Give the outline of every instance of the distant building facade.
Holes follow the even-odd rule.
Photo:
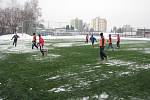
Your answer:
[[[71,26],[74,27],[75,31],[76,30],[82,31],[83,29],[83,21],[81,19],[75,18],[77,19],[72,19],[70,23]]]
[[[107,20],[99,17],[95,17],[97,18],[92,19],[91,24],[90,24],[92,29],[95,31],[104,32],[106,32],[107,28]]]
[[[137,29],[137,35],[141,35],[145,37],[150,37],[150,29]]]
[[[129,25],[123,25],[122,30],[124,32],[131,32],[132,31],[132,27]]]

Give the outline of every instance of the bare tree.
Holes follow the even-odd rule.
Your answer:
[[[38,5],[38,0],[32,0],[25,2],[24,7],[22,10],[16,2],[16,0],[11,0],[10,7],[4,8],[0,8],[0,33],[15,33],[17,28],[18,27],[22,27],[26,33],[30,34],[31,32],[35,32],[39,17],[41,16],[41,14],[40,10],[41,10]]]
[[[8,14],[6,11],[7,10],[1,9],[0,9],[0,33],[5,33],[6,31],[7,26],[6,28],[7,20],[6,21]]]
[[[40,10],[41,10],[38,5],[38,0],[31,0],[30,2],[26,2],[24,6],[24,29],[26,33],[30,34],[32,32],[36,32],[36,28],[38,21],[39,17],[41,17],[41,13]]]
[[[22,14],[21,16],[21,11],[18,7],[17,9],[17,6],[15,2],[17,1],[13,0],[12,0],[11,5],[13,6],[2,9],[0,9],[0,14],[1,12],[0,17],[0,30],[1,28],[0,33],[4,33],[2,34],[7,33],[15,33],[16,31],[16,29],[19,25],[22,19],[21,20],[22,16],[21,18]]]

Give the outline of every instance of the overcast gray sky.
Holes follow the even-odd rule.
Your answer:
[[[102,18],[106,18],[108,22],[108,28],[110,28],[114,26],[121,26],[125,24],[130,24],[131,26],[138,27],[143,27],[150,28],[150,19],[149,21],[150,15],[150,0],[39,0],[39,5],[42,9],[43,17],[45,21],[56,22],[69,22],[69,20],[74,18],[77,17],[81,19],[83,19],[83,21],[89,23],[91,19],[96,17],[99,16]],[[20,2],[26,1],[24,0],[17,0]],[[7,0],[2,0],[5,1]]]

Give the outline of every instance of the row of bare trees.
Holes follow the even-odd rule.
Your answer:
[[[29,0],[25,2],[23,6],[16,4],[16,0],[11,0],[10,6],[4,8],[0,8],[0,35],[4,34],[15,33],[17,31],[23,32],[28,34],[32,34],[31,33],[36,31],[36,26],[38,22],[39,17],[41,17],[41,12],[40,12],[41,10],[38,5],[38,0],[30,0],[29,2]]]

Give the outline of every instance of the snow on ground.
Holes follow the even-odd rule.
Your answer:
[[[127,69],[137,70],[138,72],[139,69],[143,69],[141,70],[146,69],[150,69],[150,64],[139,64],[136,62],[127,61],[112,59],[114,60],[109,60],[104,63],[105,64],[108,66],[126,66],[129,68]]]
[[[105,100],[110,96],[105,92],[104,92],[100,95],[99,100]]]
[[[89,100],[89,96],[87,97],[83,97],[83,99],[81,100]]]
[[[40,51],[35,49],[33,50],[32,51],[31,46],[32,36],[25,34],[17,34],[21,37],[18,39],[18,43],[17,47],[12,46],[12,42],[13,42],[11,39],[13,35],[14,34],[9,35],[6,35],[0,36],[0,59],[4,57],[5,56],[1,53],[22,53],[35,52]],[[128,75],[134,73],[131,71],[137,71],[141,70],[150,69],[150,64],[141,64],[139,65],[138,63],[130,61],[126,61],[114,59],[112,60],[108,60],[105,64],[108,66],[123,66],[127,67],[128,70],[127,71],[123,71],[117,72],[110,71],[109,70],[108,75],[105,74],[101,74],[101,80],[103,80],[109,78],[109,74],[113,74],[117,73],[120,76]],[[60,78],[63,77],[68,77],[72,76],[73,77],[77,77],[78,82],[79,81],[76,85],[76,87],[80,87],[81,88],[90,85],[92,81],[85,81],[85,80],[80,78],[77,73],[68,73],[65,75],[57,75],[46,79],[47,81],[51,80],[55,80]],[[43,38],[47,40],[56,39],[74,40],[78,40],[77,39],[85,41],[85,36],[81,35],[79,37],[79,35],[77,36],[43,36]],[[90,45],[90,42],[89,44],[85,44],[84,42],[77,43],[73,41],[72,41],[68,43],[55,43],[50,45],[53,45],[55,47],[68,47],[76,45],[78,46],[81,45]],[[147,43],[147,41],[150,41],[150,39],[146,38],[123,38],[121,37],[122,40],[134,40],[132,41],[127,42],[125,41],[121,42],[125,44],[128,43]],[[50,92],[62,92],[66,91],[68,92],[72,90],[72,88],[70,85],[66,84],[67,85],[51,88],[53,89],[47,90]],[[47,58],[42,58],[41,56],[34,54],[33,56],[32,54],[32,59],[37,60],[39,60],[43,61],[43,59],[48,59],[48,57],[54,57],[59,57],[61,55],[48,54],[48,56]],[[87,64],[82,68],[87,70],[82,70],[81,73],[94,73],[95,70],[91,69],[92,68],[90,64]],[[103,92],[103,93],[99,95],[93,96],[93,98],[99,98],[99,100],[104,100],[108,98],[110,96],[105,92]],[[128,50],[143,50],[146,52],[150,53],[150,48],[131,48]],[[97,66],[93,66],[93,68],[97,69],[102,67],[99,65],[95,65]],[[88,97],[83,97],[83,100],[88,100],[89,97],[87,96]],[[96,36],[97,39],[99,39],[99,36]],[[48,76],[50,75],[46,75],[44,76]],[[100,80],[96,80],[94,81],[98,81]],[[137,41],[134,41],[135,40]]]
[[[51,77],[45,80],[54,80],[58,78],[60,78],[60,76],[58,74],[57,76]]]
[[[24,33],[23,34],[21,33],[16,34],[20,37],[19,39],[23,40],[32,39],[32,36],[29,35]],[[14,35],[15,34],[7,34],[9,35],[4,35],[0,36],[0,41],[3,40],[11,40]]]
[[[71,85],[67,84],[65,84],[65,85],[57,87],[56,89],[56,87],[49,90],[47,91],[50,92],[57,92],[55,93],[62,92],[68,92],[73,90],[73,88]],[[84,86],[89,86],[91,82],[92,83],[94,81],[86,81],[80,80],[79,83],[76,83],[78,84],[73,87],[81,88],[86,87]]]
[[[27,59],[30,61],[34,61],[32,60],[43,62],[48,62],[46,61],[50,62],[54,59],[60,56],[60,55],[53,54],[49,53],[45,56],[42,56],[41,58],[41,53],[38,53],[34,54],[30,57]]]
[[[5,54],[1,54],[0,52],[0,59],[5,59],[6,55]]]
[[[0,44],[1,45],[0,48],[0,52],[5,53],[26,53],[38,51],[36,49],[32,50],[31,45],[32,44],[28,41],[20,40],[18,40],[17,45],[16,47],[12,45],[13,43],[13,41],[5,42],[6,41],[1,41]]]
[[[0,46],[1,44],[0,48],[0,52],[5,53],[26,53],[36,51],[31,49],[31,48],[32,47],[27,45],[31,45],[31,41],[32,37],[30,35],[24,34],[18,34],[20,33],[16,34],[21,38],[18,38],[17,47],[15,47],[11,44],[13,44],[13,40],[11,40],[14,34],[0,36]]]
[[[74,39],[72,40],[81,39],[85,39],[85,35],[81,35],[69,36],[53,36],[49,35],[47,36],[43,36],[44,39],[66,39],[64,40],[72,39],[70,40]]]
[[[0,36],[0,52],[3,53],[26,53],[40,51],[35,49],[33,50],[31,49],[32,41],[31,43],[32,39],[32,36],[25,34],[18,33],[19,37],[17,47],[14,47],[12,44],[13,40],[10,39],[12,38],[14,34],[12,34]],[[63,42],[62,40],[62,43],[45,43],[46,46],[50,46],[47,44],[49,44],[55,47],[67,47],[74,46],[87,45],[91,45],[91,43],[86,44],[83,42],[74,42],[78,39],[83,39],[81,40],[85,41],[85,35],[78,35],[74,36],[43,36],[44,39],[46,39],[46,41],[53,39],[62,39],[70,42]],[[148,43],[146,42],[150,40],[150,38],[125,38],[121,37],[122,41],[121,44],[133,43],[137,44],[138,43]],[[121,66],[130,65],[134,63],[135,62],[125,62],[118,60],[110,60],[105,64],[108,64],[108,66],[114,66],[112,65]],[[126,50],[135,50],[142,51],[146,53],[150,53],[150,48],[130,48]],[[124,41],[122,40],[133,40],[133,41]],[[3,56],[1,53],[0,58],[0,60]],[[98,36],[94,36],[98,39],[100,37]],[[75,41],[70,41],[70,40],[74,40]],[[41,60],[39,59],[34,59],[37,60]],[[137,41],[134,41],[135,39]],[[50,56],[53,57],[53,55]],[[106,37],[108,36],[107,34]],[[142,41],[145,40],[147,41]],[[38,37],[37,38],[38,40]]]
[[[46,36],[41,36],[45,39],[49,39],[47,40],[52,39],[67,39],[65,40],[72,39],[70,40],[74,39],[72,40],[81,39],[83,40],[84,39],[85,41],[86,35],[81,35],[67,36],[54,36],[48,35]],[[121,40],[142,40],[147,41],[145,40],[150,41],[150,38],[135,38],[121,37]],[[32,37],[32,36],[29,35],[24,33],[23,34],[21,33],[16,34],[21,37],[19,38],[24,40],[25,39],[30,39],[31,41]],[[10,40],[13,36],[15,34],[10,34],[8,35],[4,35],[0,36],[0,40]],[[105,33],[107,34],[104,34],[105,38],[108,38],[109,33]],[[99,36],[93,36],[97,39],[98,39],[101,37]],[[114,39],[116,39],[116,37],[111,37]],[[38,36],[37,37],[38,39]]]
[[[121,37],[121,40],[131,40],[144,41],[150,41],[150,38],[131,38],[125,37]]]
[[[74,43],[57,43],[52,45],[55,47],[69,47],[73,46]]]
[[[150,64],[139,64],[141,65],[137,64],[135,65],[129,66],[128,70],[129,69],[136,70],[137,71],[141,70],[150,69]]]
[[[132,74],[132,72],[121,72],[120,71],[119,76],[122,76]]]
[[[147,53],[150,53],[150,48],[130,48],[126,50],[130,50],[133,51],[131,50],[136,51]]]
[[[68,36],[53,36],[49,35],[47,36],[43,36],[44,39],[53,40],[58,39],[71,40],[84,40],[85,42],[86,36],[87,35],[82,35]],[[150,38],[134,38],[124,37],[120,37],[122,42],[124,40],[128,40],[141,41],[150,41]],[[94,36],[98,41],[100,38],[100,36]],[[105,35],[104,35],[107,40],[108,38],[108,34],[107,34]],[[116,37],[112,37],[112,39],[116,40]],[[89,37],[90,39],[90,36]]]
[[[129,41],[121,40],[121,44],[137,44],[141,43],[139,44],[144,43],[142,44],[147,43],[149,42],[146,40],[145,41],[141,40],[131,40]]]
[[[109,66],[127,66],[135,64],[137,62],[129,62],[128,60],[128,62],[120,60],[112,59],[114,60],[109,60],[104,64],[107,64]]]
[[[102,92],[101,94],[96,94],[92,96],[87,96],[80,98],[76,98],[66,99],[69,100],[106,100],[110,97],[109,96],[106,92]],[[124,100],[122,99],[112,99],[115,100]]]
[[[31,43],[32,39],[32,36],[28,35],[29,34],[24,34],[18,33],[17,35],[21,38],[18,38],[17,47],[15,47],[12,45],[13,41],[14,40],[11,40],[14,34],[4,35],[0,36],[0,52],[5,53],[26,53],[38,51],[36,49],[34,50],[31,49],[32,41]],[[69,39],[71,40],[82,39],[85,37],[83,36],[43,36],[44,39],[46,39],[46,41],[53,39]],[[57,43],[51,44],[55,47],[69,47],[75,45],[75,41],[74,43]],[[48,46],[52,43],[48,43],[46,44],[45,42],[45,46]],[[78,45],[84,45],[84,43],[78,43]],[[37,39],[38,41],[38,37],[37,35]]]
[[[129,61],[131,62],[127,61],[119,60],[113,60],[115,59],[111,60],[105,61],[107,62],[103,64],[106,64],[108,66],[126,66],[129,71],[125,72],[121,72],[117,73],[121,76],[124,75],[128,75],[133,73],[133,71],[138,71],[148,69],[150,69],[150,64],[138,64],[137,62],[133,62]]]
[[[68,92],[71,91],[72,87],[70,85],[66,84],[66,85],[58,87],[59,88],[53,88],[47,91],[50,92],[55,92],[57,93],[62,92],[66,92],[64,91]]]
[[[0,51],[8,51],[8,53],[12,53],[10,52],[16,53],[20,52],[22,53],[31,52],[34,50],[31,50],[31,46],[26,46],[28,45],[26,44],[30,45],[29,44],[31,45],[32,37],[32,36],[25,34],[18,33],[18,34],[20,38],[18,40],[18,44],[16,48],[12,46],[13,39],[12,41],[11,38],[12,38],[14,34],[12,34],[0,36],[0,42],[1,48],[0,46]],[[67,41],[67,40],[69,41],[70,40],[74,40],[74,41],[79,39],[83,41],[85,41],[85,35],[77,35],[75,36],[43,36],[43,38],[47,40],[47,41],[53,39],[63,39]],[[125,38],[121,37],[121,40],[124,42],[121,42],[121,44],[134,43],[147,43],[145,42],[148,40],[149,42],[150,38]],[[57,43],[51,44],[55,47],[68,47],[76,45],[76,46],[85,45],[89,45],[92,43],[86,44],[84,42],[82,43],[68,42],[70,43]],[[138,41],[123,41],[124,40],[140,40]],[[94,36],[98,39],[101,37],[98,36]],[[146,41],[141,41],[142,40],[146,40]],[[45,43],[45,45],[49,45],[47,44]],[[38,41],[38,36],[37,39]]]
[[[127,70],[125,71],[121,70],[123,71],[108,71],[108,73],[101,73],[100,78],[101,79],[93,80],[96,82],[102,81],[106,79],[108,79],[115,75],[116,76],[122,77],[125,76],[132,75],[136,72],[141,70],[150,69],[150,64],[143,64],[139,65],[139,64],[135,62],[131,62],[130,60],[130,62],[121,60],[107,60],[109,61],[103,64],[106,64],[112,66],[121,66],[121,65],[127,68]],[[74,87],[79,88],[81,89],[86,87],[91,86],[89,85],[94,81],[88,80],[85,79],[87,78],[81,78],[79,75],[79,74],[75,73],[69,73],[69,72],[65,74],[67,75],[58,75],[45,79],[49,81],[54,80],[59,80],[62,78],[60,77],[66,78],[70,78],[74,77],[75,78],[77,82],[74,86]],[[74,88],[71,86],[73,85],[66,84],[56,87],[51,88],[53,89],[48,90],[48,92],[53,92],[57,93],[64,92],[68,92],[73,91]],[[90,76],[90,73],[94,73],[94,71],[100,68],[102,67],[97,65],[94,66],[90,64],[85,64],[87,65],[83,66],[83,69],[80,70],[80,75],[82,73],[89,73]],[[107,92],[102,92],[101,94],[92,96],[88,97],[90,96],[85,96],[85,97],[78,99],[81,100],[89,100],[90,98],[101,100],[106,100],[110,97],[108,93],[107,95]],[[86,66],[86,70],[84,67]],[[94,68],[98,68],[96,69],[94,70]],[[115,97],[118,98],[120,97]],[[92,68],[93,70],[91,70]],[[48,76],[47,74],[46,76]],[[112,63],[114,64],[111,64]]]

